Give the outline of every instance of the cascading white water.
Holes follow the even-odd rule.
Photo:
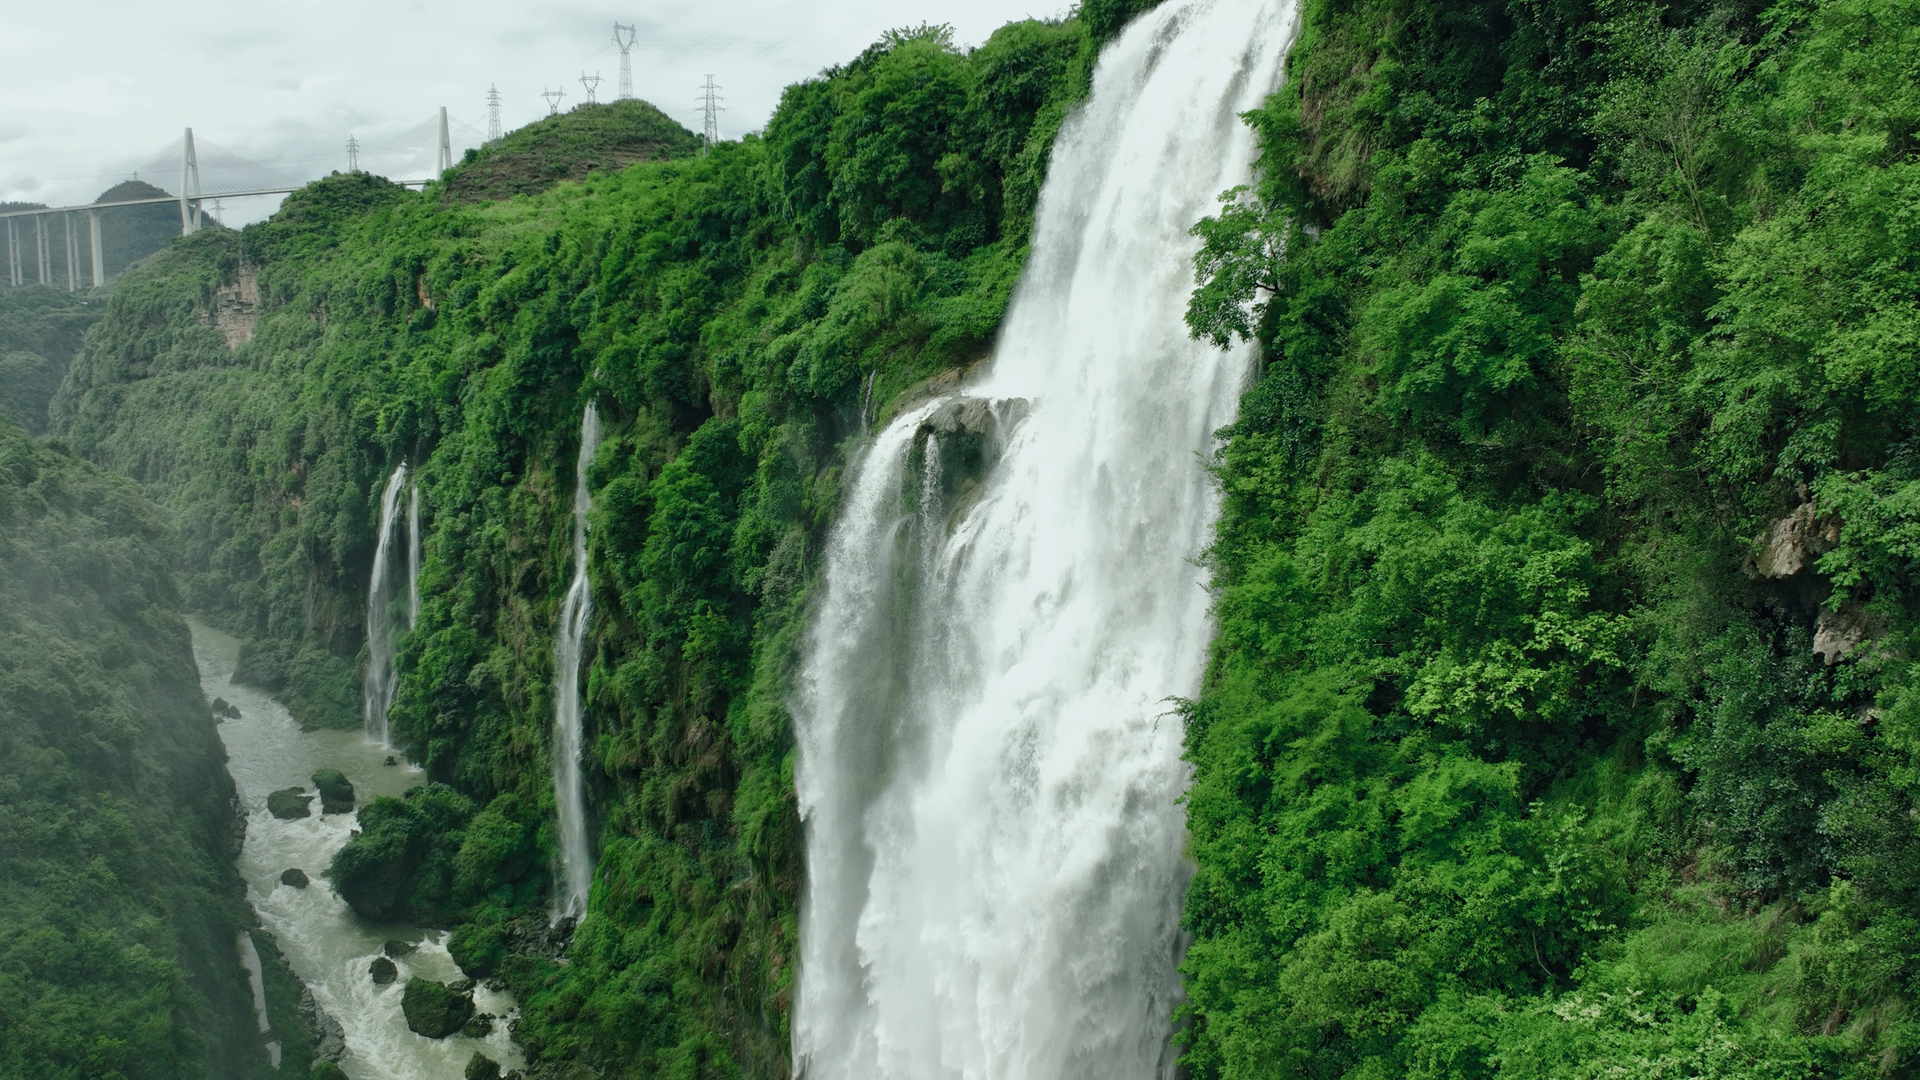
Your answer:
[[[588,489],[588,472],[601,438],[598,410],[590,403],[584,409],[574,497],[572,546],[574,574],[562,606],[555,642],[555,717],[552,764],[560,846],[552,910],[553,920],[581,918],[585,913],[594,863],[588,838],[581,766],[583,704],[580,683],[583,641],[591,616],[586,535],[591,499]]]
[[[385,746],[391,746],[388,717],[397,689],[396,655],[400,632],[413,627],[418,615],[418,579],[420,560],[418,486],[411,487],[407,514],[406,589],[404,595],[396,588],[394,537],[400,523],[399,502],[402,490],[409,490],[406,464],[397,466],[383,489],[376,544],[367,602],[368,667],[363,688],[363,721],[367,734]]]
[[[1250,357],[1191,342],[1182,321],[1196,243],[1187,230],[1251,171],[1252,139],[1238,116],[1275,89],[1296,22],[1293,0],[1174,0],[1140,19],[1102,54],[1090,100],[1061,131],[1039,207],[1032,250],[988,375],[959,399],[927,404],[891,422],[858,464],[827,554],[826,583],[793,703],[800,754],[796,782],[809,852],[793,1051],[809,1080],[1141,1078],[1171,1076],[1184,865],[1182,726],[1168,699],[1198,691],[1210,627],[1202,572],[1196,565],[1217,506],[1202,460],[1235,407]]]

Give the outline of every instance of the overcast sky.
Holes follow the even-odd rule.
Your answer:
[[[1007,20],[1061,15],[1069,0],[702,0],[672,5],[634,0],[466,0],[339,0],[287,3],[193,0],[181,5],[102,0],[88,4],[16,0],[0,18],[6,56],[0,78],[0,201],[27,200],[58,206],[84,203],[180,142],[181,131],[303,181],[344,165],[349,134],[371,150],[420,125],[444,105],[455,120],[484,131],[488,86],[498,84],[506,130],[545,115],[542,89],[565,89],[564,109],[583,100],[582,73],[603,75],[599,100],[615,97],[620,60],[611,34],[616,21],[637,26],[639,40],[632,52],[634,92],[698,132],[700,84],[711,72],[722,89],[721,135],[728,139],[763,127],[783,87],[852,57],[891,27],[945,22],[962,44],[977,44]],[[226,206],[230,225],[264,217],[279,200],[257,199]]]

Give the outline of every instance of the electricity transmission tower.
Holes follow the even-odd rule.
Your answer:
[[[564,99],[565,93],[564,88],[555,90],[543,90],[542,96],[548,103],[550,116],[557,114],[559,102]]]
[[[501,98],[497,88],[497,84],[492,84],[487,96],[489,115],[487,138],[488,143],[497,141],[502,137],[501,126]]]
[[[348,173],[355,173],[359,171],[358,162],[360,147],[356,137],[350,134],[346,147],[348,159]]]
[[[718,95],[719,88],[714,81],[715,75],[708,74],[702,90],[701,105],[704,123],[702,155],[705,156],[707,149],[719,141],[718,122],[718,113],[725,110],[717,103],[725,99]]]
[[[586,89],[586,103],[595,103],[597,86],[603,81],[602,77],[597,73],[590,75],[583,73],[579,80]]]
[[[637,39],[636,26],[619,24],[614,23],[613,40],[620,50],[620,70],[617,100],[628,100],[634,97],[633,92],[630,50]]]

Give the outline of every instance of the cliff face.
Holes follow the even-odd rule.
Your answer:
[[[17,426],[0,419],[0,929],[0,1075],[23,1077],[249,1078],[270,1075],[235,937],[251,921],[233,865],[240,829],[224,755],[199,684],[168,566],[165,518],[127,482],[27,437]]]
[[[54,405],[60,434],[84,455],[135,478],[173,514],[185,603],[255,642],[242,664],[309,723],[356,724],[367,583],[382,485],[402,461],[419,484],[424,553],[419,624],[401,645],[393,731],[444,788],[368,812],[382,824],[344,857],[357,874],[392,885],[395,908],[457,928],[452,949],[470,970],[506,977],[525,1005],[517,1038],[544,1060],[625,1074],[785,1075],[799,848],[785,698],[791,659],[837,493],[845,446],[903,390],[984,353],[1024,257],[1026,231],[1054,131],[1085,88],[1093,49],[1081,22],[1012,24],[966,54],[935,30],[891,35],[851,63],[790,89],[764,136],[493,200],[502,154],[621,141],[618,108],[566,113],[419,194],[364,175],[333,176],[293,195],[270,223],[185,237],[123,280]],[[594,402],[608,432],[590,466],[592,623],[587,644],[587,774],[598,860],[591,910],[562,965],[544,928],[554,846],[550,758],[555,622],[570,572],[570,505],[582,408]],[[381,851],[415,851],[404,865],[380,866]]]
[[[1916,963],[1915,688],[1917,398],[1913,351],[1880,328],[1911,325],[1920,265],[1914,245],[1920,13],[1913,5],[1306,3],[1287,88],[1250,119],[1266,139],[1260,179],[1208,222],[1190,323],[1199,334],[1260,341],[1268,363],[1218,461],[1226,503],[1212,557],[1220,631],[1209,688],[1189,709],[1194,884],[1188,898],[1189,1065],[1195,1076],[1911,1076]]]

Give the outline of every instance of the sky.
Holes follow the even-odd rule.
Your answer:
[[[890,28],[947,22],[961,45],[977,44],[1008,20],[1064,15],[1069,0],[702,0],[674,5],[651,0],[464,0],[340,0],[279,3],[197,0],[178,5],[104,0],[82,4],[18,1],[0,19],[6,57],[0,74],[0,200],[79,205],[169,154],[177,165],[183,128],[192,127],[203,166],[229,152],[301,181],[345,167],[349,135],[374,159],[424,140],[422,153],[432,154],[430,119],[446,106],[459,144],[486,130],[488,87],[500,89],[503,129],[510,130],[547,114],[542,90],[564,89],[563,110],[586,99],[580,75],[602,75],[598,100],[615,97],[621,58],[612,36],[615,22],[634,25],[638,41],[631,51],[634,91],[698,133],[702,84],[711,73],[723,99],[718,128],[725,139],[763,128],[785,86],[852,58]],[[271,214],[279,197],[257,197],[223,205],[223,219],[232,226]]]

